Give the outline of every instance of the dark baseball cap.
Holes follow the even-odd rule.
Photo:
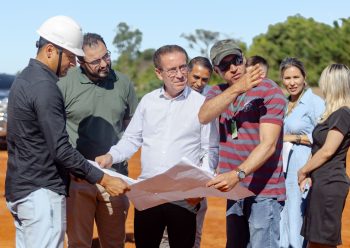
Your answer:
[[[241,56],[242,55],[242,51],[241,50],[234,40],[230,39],[225,39],[227,40],[221,40],[215,43],[212,47],[210,51],[210,58],[212,62],[213,65],[219,65],[222,59],[229,55],[234,54],[232,55],[237,55]]]

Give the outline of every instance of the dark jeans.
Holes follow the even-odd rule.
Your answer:
[[[196,214],[184,208],[174,204],[166,203],[161,205],[141,211],[135,210],[134,227],[136,248],[159,248],[165,227],[167,227],[169,239],[170,248],[192,248],[195,240],[196,224]]]

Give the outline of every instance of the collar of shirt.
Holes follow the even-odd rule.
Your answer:
[[[45,70],[48,74],[51,78],[52,76],[52,82],[57,82],[59,79],[57,75],[46,65],[40,61],[36,59],[30,59],[29,65],[39,69]]]
[[[311,88],[308,89],[306,89],[304,93],[299,102],[299,103],[304,104],[310,103],[309,100],[310,96],[311,98],[312,92]]]
[[[119,80],[119,78],[115,72],[114,70],[110,69],[108,76],[103,80],[100,81],[102,82],[97,83],[90,80],[86,74],[83,68],[81,67],[73,69],[78,70],[82,73],[79,73],[79,80],[81,84],[99,84],[107,82],[115,82]]]
[[[186,85],[184,89],[177,97],[169,99],[170,98],[165,95],[166,92],[164,86],[159,89],[159,96],[170,100],[175,100],[186,99],[188,96],[191,90],[191,88],[187,86]]]
[[[284,129],[283,127],[284,134],[308,134],[310,140],[312,131],[319,118],[319,114],[323,112],[321,105],[315,105],[315,100],[311,98],[317,97],[313,93],[311,89],[307,89],[300,100],[298,104],[289,115],[284,118]]]

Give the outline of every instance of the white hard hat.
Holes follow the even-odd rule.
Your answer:
[[[84,53],[82,49],[83,39],[83,35],[82,30],[80,26],[76,21],[69,17],[65,16],[55,16],[50,18],[43,23],[37,31],[40,36],[50,42],[69,51],[78,56],[84,56]]]

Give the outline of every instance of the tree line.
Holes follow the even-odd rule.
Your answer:
[[[313,18],[305,18],[300,15],[289,16],[286,21],[268,26],[267,32],[254,37],[251,46],[247,47],[245,43],[240,40],[218,32],[201,29],[197,29],[191,34],[181,34],[181,37],[187,40],[189,47],[197,51],[199,55],[208,57],[209,47],[218,40],[225,38],[230,38],[235,40],[240,46],[247,57],[254,55],[259,55],[267,59],[270,65],[269,78],[279,83],[279,64],[286,57],[296,57],[300,59],[304,62],[307,73],[307,81],[310,86],[315,86],[323,69],[330,63],[342,63],[350,66],[350,18],[343,18],[334,21],[332,25],[329,25],[315,21]],[[151,48],[140,51],[142,40],[142,32],[138,29],[133,30],[124,22],[118,24],[113,44],[117,49],[120,55],[117,60],[113,62],[113,68],[126,74],[131,78],[135,85],[136,91],[139,98],[148,92],[158,87],[162,84],[156,77],[154,73],[152,58],[155,49]],[[220,79],[214,74],[210,84],[217,84]]]

